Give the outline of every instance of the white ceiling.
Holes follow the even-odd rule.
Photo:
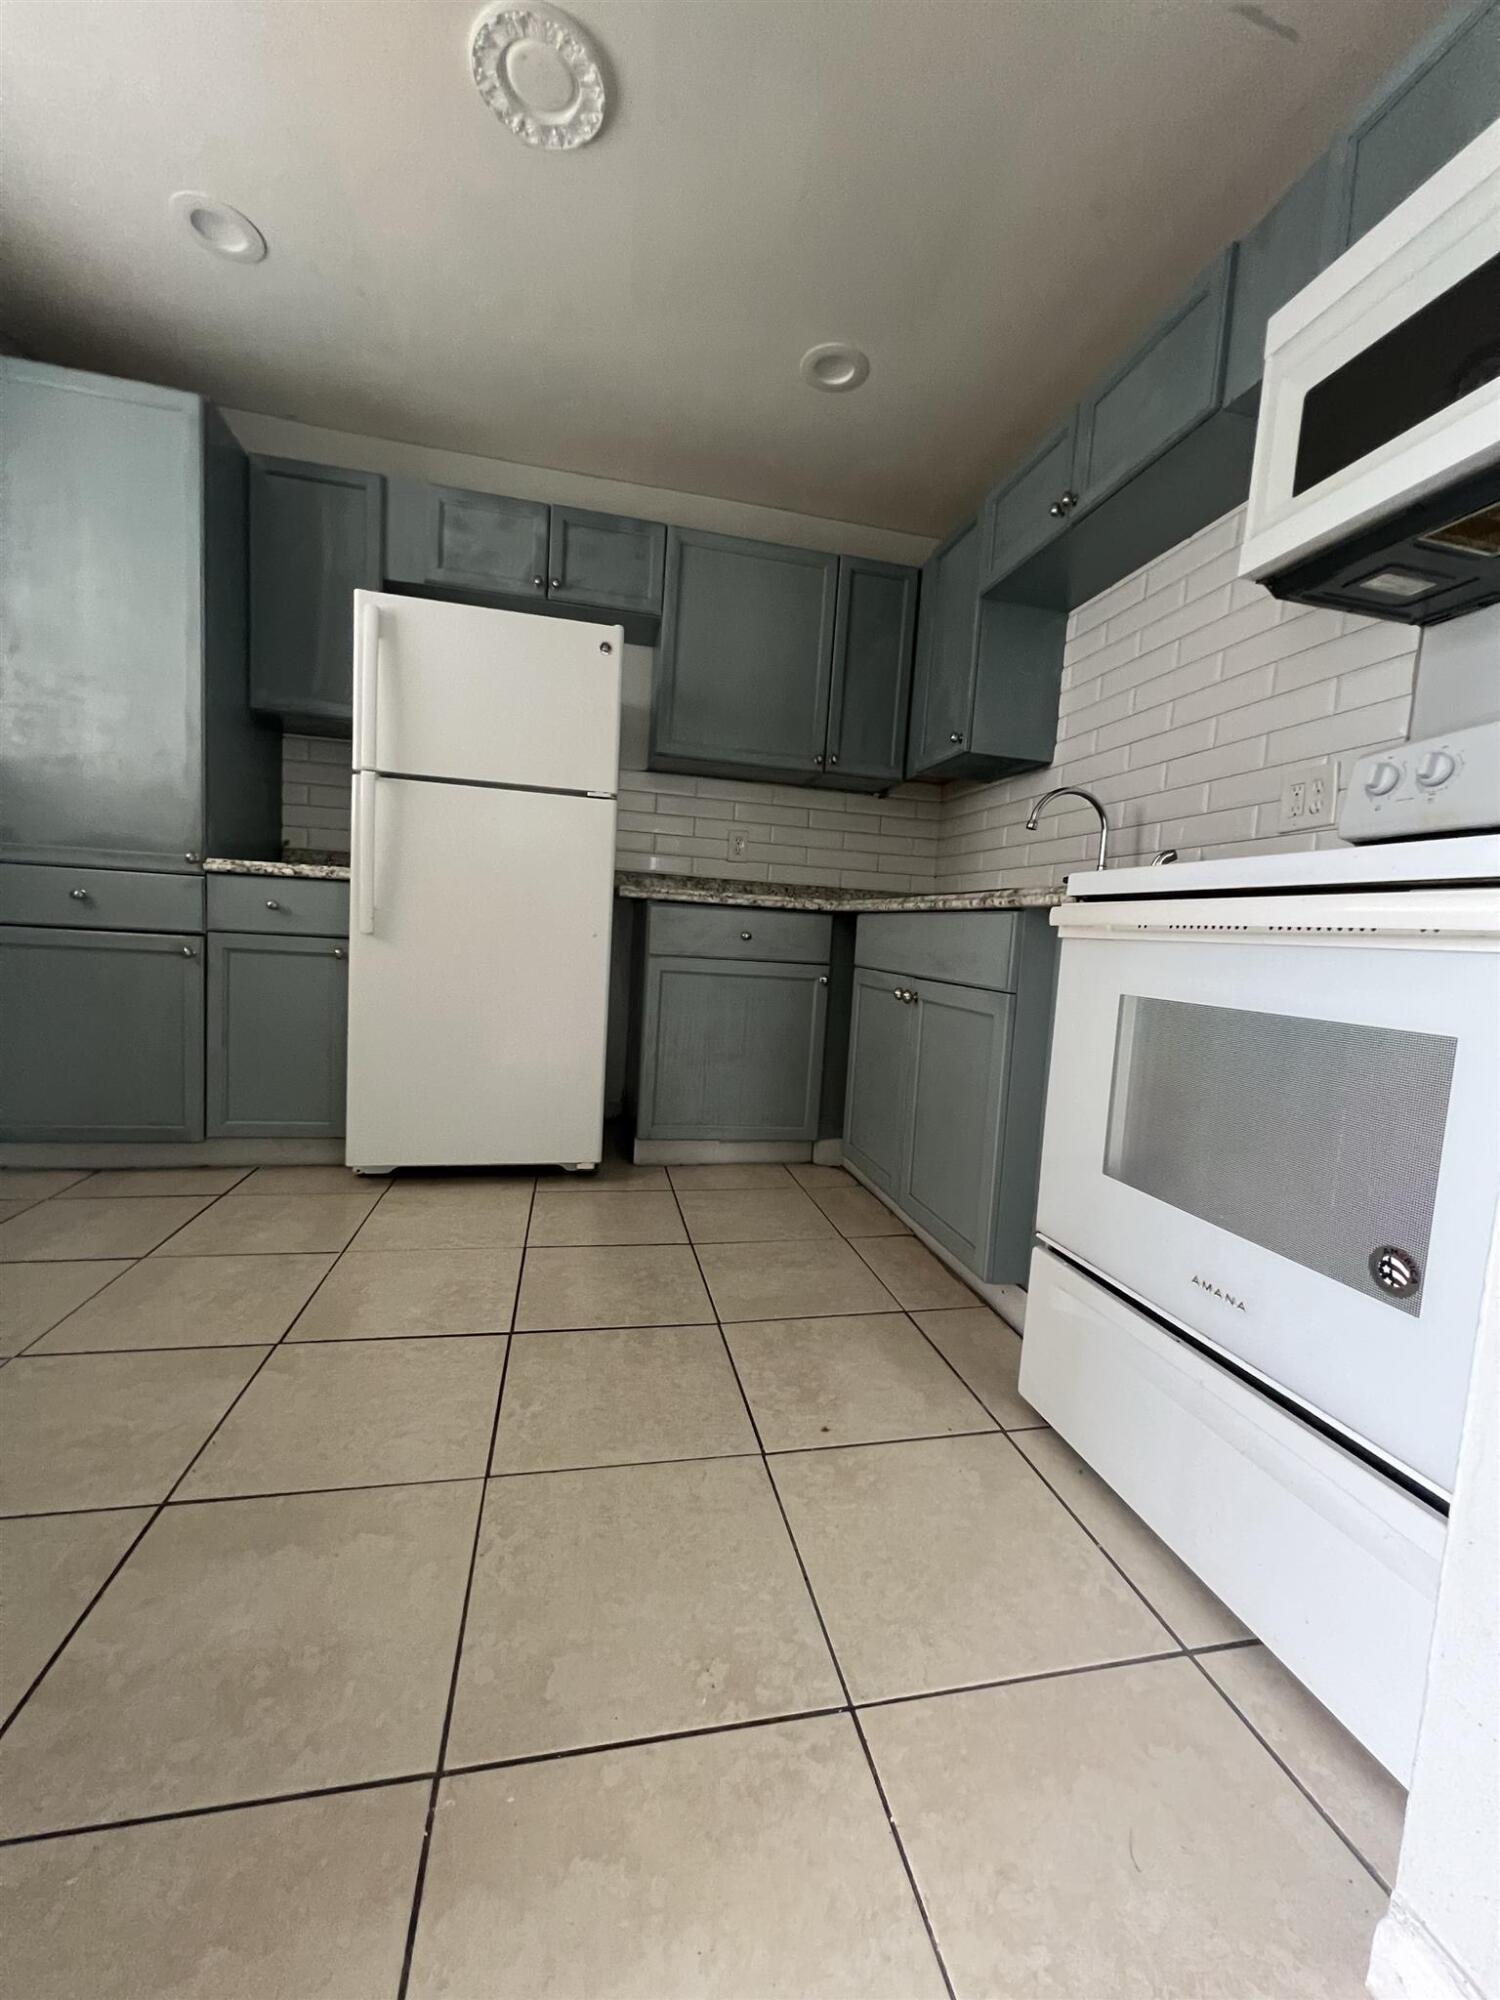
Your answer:
[[[960,0],[572,0],[612,64],[615,103],[603,137],[576,155],[540,155],[515,142],[476,96],[466,70],[473,0],[9,0],[3,11],[5,265],[0,266],[0,326],[42,357],[178,384],[238,407],[342,429],[934,535],[943,532],[1219,247],[1257,217],[1396,59],[1446,10],[1437,0]],[[270,241],[263,266],[235,266],[206,254],[166,213],[167,196],[187,186],[245,209]],[[857,394],[828,397],[798,380],[802,351],[831,338],[861,344],[874,365]]]

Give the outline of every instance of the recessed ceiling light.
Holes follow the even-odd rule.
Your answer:
[[[508,130],[526,144],[544,150],[573,150],[590,142],[603,127],[607,92],[598,49],[586,32],[569,15],[554,7],[501,6],[490,7],[474,25],[470,49],[471,70],[477,90]]]
[[[807,351],[800,362],[800,374],[805,383],[821,390],[837,393],[856,389],[868,378],[871,364],[864,352],[845,342],[831,342],[817,345]]]
[[[239,210],[200,192],[178,191],[169,198],[169,211],[181,218],[194,237],[206,248],[227,259],[245,263],[258,263],[268,255],[265,238],[253,222]]]

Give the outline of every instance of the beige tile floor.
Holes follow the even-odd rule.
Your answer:
[[[28,2000],[269,2000],[935,2000],[1356,1999],[1399,1841],[1403,1794],[1023,1402],[1017,1338],[875,1200],[835,1168],[608,1166],[594,1181],[520,1175],[358,1181],[340,1168],[0,1174],[0,1580],[0,1880],[11,1906],[6,1969]]]

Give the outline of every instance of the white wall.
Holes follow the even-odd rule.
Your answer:
[[[1052,881],[1096,852],[1095,817],[1070,801],[1051,811],[1033,835],[1023,825],[1033,802],[1052,785],[1078,784],[1094,792],[1109,812],[1111,860],[1148,859],[1162,847],[1176,847],[1182,859],[1335,844],[1333,834],[1286,836],[1279,831],[1279,800],[1286,766],[1335,755],[1345,780],[1356,756],[1405,736],[1416,649],[1415,630],[1396,624],[1279,603],[1258,585],[1236,577],[1243,511],[1236,510],[1073,612],[1068,621],[1056,762],[1049,768],[986,785],[954,784],[944,789],[937,871],[939,888],[954,890]]]

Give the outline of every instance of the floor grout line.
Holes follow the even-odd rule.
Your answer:
[[[1245,1712],[1207,1670],[1198,1656],[1190,1655],[1193,1665],[1297,1790],[1307,1801],[1382,1891],[1389,1896],[1392,1886],[1360,1849]]]
[[[265,1353],[198,1446],[161,1501],[155,1503],[148,1518],[80,1612],[7,1715],[0,1722],[0,1741],[4,1738],[89,1616],[171,1501],[174,1493],[275,1352],[279,1342],[267,1346]],[[308,1302],[328,1279],[339,1262],[337,1255],[319,1280]],[[225,1196],[212,1197],[189,1221],[195,1220]]]
[[[957,2000],[953,1984],[936,1938],[933,1924],[852,1698],[846,1674],[833,1643],[825,1617],[770,1466],[760,1428],[737,1365],[727,1333],[710,1290],[722,1345],[758,1446],[763,1469],[843,1696],[844,1711],[848,1714],[888,1826],[948,1999]],[[709,1288],[695,1244],[692,1250],[705,1288]]]
[[[430,1856],[435,1818],[460,1677],[481,1538],[488,1500],[487,1479],[481,1486],[475,1520],[468,1570],[461,1605],[446,1702],[414,1879],[411,1904],[395,2000],[405,2000],[409,1986]],[[499,1433],[512,1346],[510,1338],[506,1340],[485,1462],[486,1476],[493,1464]],[[511,1306],[512,1326],[518,1310],[526,1258],[523,1244]],[[536,1183],[532,1182],[525,1233],[529,1235],[536,1199]]]

